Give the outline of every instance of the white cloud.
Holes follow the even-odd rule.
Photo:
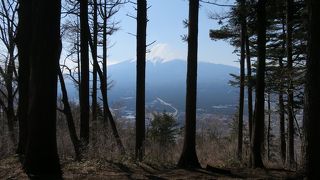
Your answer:
[[[169,44],[163,43],[158,43],[154,45],[153,45],[148,54],[147,52],[147,59],[151,61],[159,61],[163,62],[172,60],[177,59],[185,59],[185,54],[176,49],[172,48]]]
[[[109,58],[107,61],[107,66],[108,66],[120,63],[121,62],[123,62],[115,59],[113,59]]]

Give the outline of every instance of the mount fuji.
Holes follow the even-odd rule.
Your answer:
[[[175,60],[165,61],[158,59],[147,60],[146,67],[146,109],[152,111],[165,111],[175,113],[183,113],[185,108],[186,78],[187,66],[186,61],[178,59]],[[198,61],[197,88],[197,109],[199,113],[207,113],[232,114],[235,112],[238,99],[238,89],[229,85],[229,81],[231,78],[230,73],[235,74],[239,74],[239,69],[235,67],[225,65],[209,63]],[[112,88],[108,91],[109,98],[109,102],[112,108],[115,108],[121,104],[129,116],[134,116],[136,85],[136,62],[131,60],[108,66],[108,73],[109,81],[112,80],[113,84]],[[72,84],[70,80],[66,81],[69,93],[72,97],[71,98],[77,99],[77,92]]]

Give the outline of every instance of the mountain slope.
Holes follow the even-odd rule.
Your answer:
[[[205,112],[215,112],[230,113],[234,111],[234,107],[237,101],[237,90],[229,85],[228,82],[230,79],[230,73],[237,74],[239,70],[234,67],[224,65],[220,65],[211,63],[199,62],[198,65],[198,108]],[[180,111],[184,111],[186,82],[186,61],[180,60],[174,60],[166,62],[158,61],[152,62],[148,61],[146,69],[146,98],[147,106],[151,109],[155,109],[159,110],[160,109],[149,104],[159,97],[176,108]],[[136,63],[132,61],[126,61],[121,63],[109,66],[108,76],[115,82],[114,87],[109,91],[110,103],[120,102],[125,103],[128,109],[134,110],[135,102],[135,95]]]

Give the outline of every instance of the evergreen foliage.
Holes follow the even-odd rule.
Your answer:
[[[162,113],[153,113],[153,120],[151,121],[150,128],[147,133],[149,137],[152,141],[156,142],[163,146],[167,146],[176,142],[177,135],[180,134],[180,129],[176,120],[174,116],[171,114],[164,112]]]

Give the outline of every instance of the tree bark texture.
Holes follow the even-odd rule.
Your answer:
[[[135,154],[137,160],[142,161],[144,155],[145,133],[145,79],[146,57],[146,41],[147,19],[147,0],[138,0],[137,3],[137,44],[136,48],[137,58],[137,64],[136,71],[137,69],[136,84],[136,141]]]
[[[56,134],[56,113],[57,91],[57,70],[59,66],[59,62],[61,50],[60,27],[61,1],[57,0],[48,1],[36,0],[32,0],[31,5],[31,22],[27,21],[28,26],[31,26],[31,34],[25,34],[31,36],[30,47],[30,67],[28,120],[28,135],[26,153],[24,165],[24,169],[31,179],[46,179],[50,178],[61,179],[62,174],[60,168],[59,159],[57,151]]]
[[[266,49],[266,0],[259,0],[257,4],[257,19],[258,51],[258,63],[257,72],[255,105],[254,116],[254,123],[252,135],[252,166],[255,168],[265,168],[262,160],[262,155],[264,151],[264,130],[265,112],[264,105],[265,99],[264,95],[265,89],[265,71]]]
[[[305,139],[305,164],[306,172],[308,179],[320,179],[319,169],[320,155],[319,136],[320,138],[320,121],[319,117],[320,97],[320,78],[319,74],[320,68],[320,53],[319,49],[320,35],[320,28],[319,24],[320,20],[320,1],[316,0],[308,0],[307,2],[309,18],[308,49],[307,72],[306,78],[305,99],[304,119]]]
[[[199,163],[196,151],[196,119],[197,85],[197,73],[198,39],[198,28],[199,6],[199,0],[189,0],[189,8],[188,41],[188,45],[187,68],[187,80],[186,101],[185,128],[184,143],[182,153],[178,163],[178,167],[189,168],[196,168],[200,167],[200,163]]]
[[[18,106],[18,113],[17,113],[19,124],[19,139],[17,151],[18,155],[24,155],[25,151],[28,134],[27,129],[28,120],[27,119],[29,99],[29,88],[30,66],[30,50],[31,36],[30,38],[31,30],[31,24],[30,26],[31,18],[31,4],[32,0],[20,0],[19,3],[20,5],[18,13],[19,20],[17,30],[17,36],[16,38],[19,55],[19,63],[18,74],[19,72],[18,81],[18,91],[19,95]]]
[[[71,140],[74,147],[75,154],[75,158],[76,160],[80,160],[81,159],[81,155],[80,146],[81,144],[76,132],[76,130],[73,117],[71,108],[69,103],[66,86],[64,80],[63,75],[61,71],[60,67],[58,67],[58,75],[60,82],[61,89],[62,95],[62,101],[64,105],[63,113],[65,114],[69,131],[70,137]]]
[[[243,136],[243,124],[244,104],[244,90],[245,70],[245,60],[246,56],[245,55],[245,50],[246,32],[245,6],[245,0],[242,0],[238,3],[240,3],[240,15],[239,13],[241,31],[240,36],[240,85],[239,104],[238,124],[238,144],[237,155],[239,160],[241,161],[242,160],[242,156]]]
[[[84,148],[85,147],[87,146],[89,142],[89,54],[88,43],[90,34],[88,32],[88,0],[81,0],[80,3],[80,47],[81,59],[80,57],[81,65],[81,78],[79,92],[80,90],[80,139]]]
[[[286,0],[286,4],[287,8],[286,13],[286,25],[287,29],[286,38],[287,61],[287,67],[289,74],[288,83],[288,102],[287,106],[288,118],[288,144],[287,142],[288,147],[287,149],[288,151],[287,164],[289,167],[293,165],[294,161],[294,100],[293,73],[293,53],[292,48],[293,44],[292,40],[293,26],[293,0]]]

